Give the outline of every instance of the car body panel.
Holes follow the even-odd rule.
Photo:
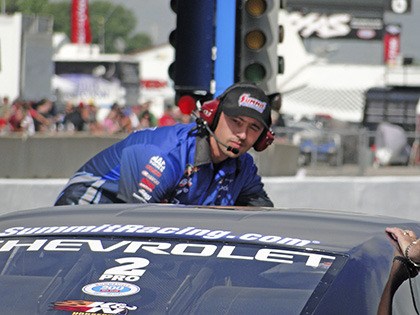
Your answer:
[[[301,311],[301,314],[375,314],[376,310],[389,270],[393,254],[393,249],[386,237],[384,230],[386,226],[398,226],[411,229],[420,235],[420,223],[404,219],[321,210],[305,209],[282,209],[239,207],[212,207],[153,204],[144,205],[116,204],[106,205],[69,206],[35,209],[9,213],[0,217],[0,256],[5,250],[1,248],[10,240],[35,238],[46,242],[51,239],[84,240],[99,238],[117,242],[128,242],[133,239],[148,240],[169,246],[173,243],[190,244],[207,244],[220,248],[235,246],[240,249],[248,250],[247,246],[258,248],[279,248],[279,253],[287,256],[288,250],[294,255],[299,252],[306,257],[331,257],[332,265],[328,265],[321,274],[323,280],[318,283]],[[245,301],[236,308],[244,314],[244,308],[251,312],[253,296],[264,296],[267,300],[264,306],[273,308],[278,307],[278,292],[269,288],[252,289],[244,287],[239,288],[218,285],[209,290],[200,299],[205,301],[194,308],[196,314],[209,312],[210,302],[217,298],[219,308],[228,309],[226,305],[235,298]],[[289,276],[287,281],[305,281],[306,273],[301,273]],[[293,289],[287,289],[282,295],[292,294],[292,299],[302,293]],[[199,273],[203,283],[210,277]],[[276,313],[276,309],[267,309],[265,313]],[[238,266],[244,266],[250,262],[240,261]],[[232,304],[229,314],[235,314]],[[47,287],[54,290],[50,282]],[[135,288],[132,284],[127,290]],[[83,264],[89,264],[87,259]]]

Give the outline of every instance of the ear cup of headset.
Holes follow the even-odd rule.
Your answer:
[[[217,124],[218,120],[218,110],[220,102],[220,99],[217,98],[215,99],[204,102],[201,106],[199,113],[200,117],[207,123],[211,130],[214,130]]]
[[[269,130],[265,129],[255,143],[253,147],[255,149],[254,150],[259,152],[264,150],[270,145],[273,143],[275,136],[274,132],[270,129]]]

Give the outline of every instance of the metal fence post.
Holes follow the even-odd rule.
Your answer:
[[[358,133],[358,167],[358,176],[364,176],[366,172],[367,167],[370,160],[368,157],[369,151],[369,134],[367,129],[365,128],[361,128]]]

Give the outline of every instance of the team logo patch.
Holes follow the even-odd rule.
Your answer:
[[[122,296],[127,296],[135,294],[139,292],[140,288],[136,285],[130,283],[118,282],[97,282],[99,283],[94,283],[87,285],[82,288],[82,291],[87,294],[95,296],[105,296],[109,297]]]
[[[149,161],[150,165],[151,165],[159,171],[162,172],[165,170],[166,164],[165,160],[162,157],[158,156],[152,156]]]
[[[265,110],[267,103],[259,100],[249,96],[251,95],[247,93],[243,93],[239,98],[238,103],[239,107],[246,107],[251,108],[261,113]]]

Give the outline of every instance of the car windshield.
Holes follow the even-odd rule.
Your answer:
[[[297,248],[223,242],[194,241],[183,239],[139,238],[102,238],[46,237],[38,238],[24,237],[0,240],[0,304],[3,312],[9,314],[166,314],[205,314],[209,313],[218,314],[300,314],[310,298],[321,294],[332,280],[327,274],[335,275],[344,264],[346,257]]]

